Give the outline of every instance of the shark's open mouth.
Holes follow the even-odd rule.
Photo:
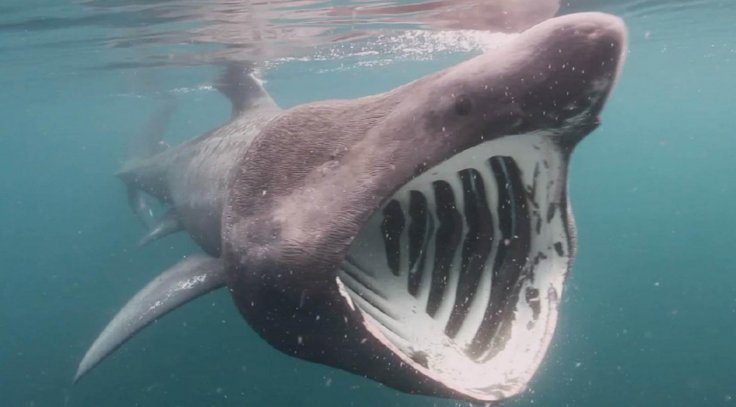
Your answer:
[[[574,251],[574,227],[567,205],[566,182],[568,154],[548,131],[497,138],[462,152],[423,173],[403,186],[372,217],[356,239],[339,271],[337,284],[351,305],[359,309],[368,330],[407,363],[434,380],[473,399],[490,401],[506,398],[523,390],[543,358],[556,324],[558,303]]]

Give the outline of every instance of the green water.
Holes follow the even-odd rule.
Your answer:
[[[144,231],[128,210],[124,189],[112,175],[126,156],[127,139],[140,130],[160,101],[155,95],[132,92],[140,81],[155,80],[159,90],[186,86],[193,91],[177,93],[178,109],[166,134],[175,143],[224,123],[230,113],[227,101],[214,90],[196,88],[218,74],[214,66],[138,69],[87,69],[105,65],[119,48],[91,45],[75,48],[34,46],[34,37],[50,32],[12,28],[0,18],[0,153],[0,406],[452,406],[466,403],[407,395],[337,370],[289,358],[268,346],[242,321],[226,291],[213,293],[171,314],[137,336],[76,386],[70,381],[85,350],[118,308],[150,279],[196,247],[185,236],[170,237],[141,250],[134,246]],[[603,125],[581,144],[573,159],[569,186],[579,234],[579,254],[567,287],[554,342],[530,389],[505,406],[727,406],[736,404],[736,270],[732,264],[736,245],[736,29],[736,9],[728,2],[704,2],[668,19],[668,5],[677,10],[678,2],[662,3],[657,12],[624,15],[631,32],[630,52],[623,77],[603,113]],[[466,58],[458,53],[421,61],[403,60],[377,67],[329,68],[332,61],[282,64],[267,71],[267,87],[282,106],[335,97],[353,98],[383,91]],[[105,25],[81,26],[94,37]],[[52,35],[63,43],[65,30]],[[58,10],[75,13],[71,5]]]

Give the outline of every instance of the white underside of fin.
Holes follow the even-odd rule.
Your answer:
[[[88,350],[79,366],[74,380],[76,381],[99,363],[125,342],[150,323],[178,307],[215,289],[224,286],[226,282],[226,277],[221,259],[204,256],[192,256],[184,259],[158,276],[137,293],[115,316],[108,324]]]

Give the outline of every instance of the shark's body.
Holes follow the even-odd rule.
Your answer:
[[[132,157],[117,174],[133,192],[143,191],[172,208],[152,228],[152,232],[159,232],[153,238],[159,238],[166,234],[180,230],[186,230],[208,255],[219,257],[221,243],[220,230],[221,216],[231,170],[245,153],[251,143],[265,125],[282,111],[262,88],[259,82],[248,68],[232,64],[218,83],[218,88],[230,98],[233,108],[231,120],[223,126],[180,145],[148,157]]]
[[[626,30],[619,19],[595,12],[555,18],[530,29],[504,47],[383,94],[347,101],[316,102],[281,112],[251,75],[226,74],[224,92],[234,104],[232,122],[189,143],[128,165],[120,172],[135,202],[139,190],[154,196],[172,207],[144,241],[184,228],[210,256],[186,258],[148,285],[121,310],[85,355],[76,377],[82,375],[148,323],[172,309],[215,288],[227,285],[243,317],[268,342],[285,353],[360,374],[407,392],[488,402],[505,399],[522,391],[543,358],[556,325],[557,309],[575,249],[574,226],[567,199],[567,167],[573,147],[598,125],[598,115],[620,71],[626,46]]]

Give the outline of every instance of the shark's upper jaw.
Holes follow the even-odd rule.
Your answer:
[[[353,244],[339,272],[338,283],[346,299],[363,314],[366,328],[405,362],[434,380],[472,399],[492,401],[509,397],[525,387],[544,355],[556,323],[558,303],[574,251],[573,224],[568,213],[566,190],[567,153],[548,134],[538,132],[496,139],[465,151],[424,173],[399,189],[371,219]]]

